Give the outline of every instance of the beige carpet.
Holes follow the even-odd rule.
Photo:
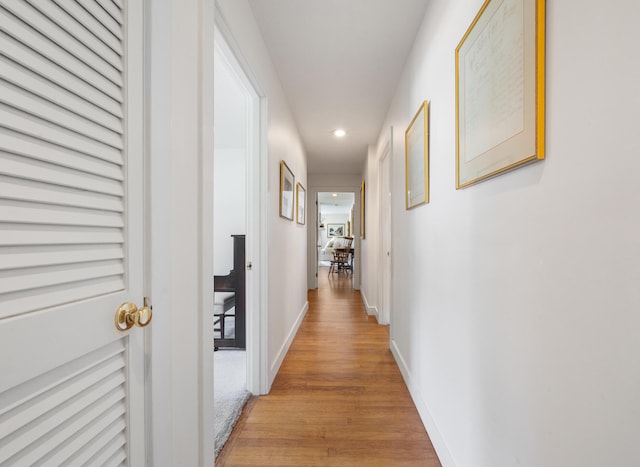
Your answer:
[[[214,398],[215,452],[216,457],[227,440],[241,413],[244,406],[251,395],[246,388],[246,352],[242,350],[221,350],[214,352]]]

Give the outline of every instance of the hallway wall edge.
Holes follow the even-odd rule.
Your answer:
[[[366,295],[365,290],[361,287],[360,291],[365,309],[366,313],[370,316],[374,316],[378,319],[378,310],[376,306],[371,306],[368,301]]]
[[[307,300],[301,310],[294,324],[287,337],[287,338],[278,352],[271,366],[270,370],[268,387],[271,387],[287,353],[309,308],[309,302]]]
[[[417,409],[423,424],[440,460],[443,467],[456,467],[456,464],[447,445],[446,444],[444,438],[431,414],[431,412],[421,396],[418,385],[414,381],[407,365],[393,338],[390,342],[390,349],[396,361],[412,399]]]

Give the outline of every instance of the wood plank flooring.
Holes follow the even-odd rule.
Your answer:
[[[441,466],[389,348],[388,327],[377,325],[375,318],[366,316],[359,292],[351,289],[351,276],[340,274],[327,275],[328,268],[320,268],[319,290],[309,292],[309,310],[281,367],[269,395],[251,398],[228,441],[216,460],[216,466],[396,466]]]

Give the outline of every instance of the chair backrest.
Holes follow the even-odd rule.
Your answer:
[[[344,237],[344,248],[351,248],[351,246],[353,242],[354,238],[352,237]]]
[[[345,263],[348,261],[349,257],[349,249],[339,248],[335,250],[334,249],[333,257],[334,255],[334,260],[332,261],[339,263]]]

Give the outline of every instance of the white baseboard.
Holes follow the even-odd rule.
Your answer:
[[[413,381],[409,370],[394,340],[391,340],[390,349],[397,363],[424,425],[441,463],[445,467],[456,467],[454,460],[426,404],[420,395],[417,385]]]
[[[279,351],[270,369],[269,382],[268,388],[270,388],[288,351],[309,308],[309,302],[306,301],[286,339]]]
[[[373,316],[378,317],[378,312],[377,307],[373,306],[370,306],[366,297],[365,289],[361,289],[360,291],[366,311],[369,316]]]

